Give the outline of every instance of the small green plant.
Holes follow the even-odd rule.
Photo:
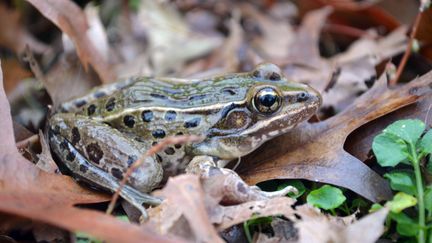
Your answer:
[[[243,228],[248,242],[253,242],[252,232],[257,231],[255,228],[260,228],[265,226],[266,225],[270,225],[273,219],[274,218],[270,216],[268,217],[264,217],[252,216],[252,218],[248,220],[243,223]]]
[[[346,197],[343,194],[342,190],[338,188],[328,185],[324,185],[318,189],[311,191],[308,195],[306,199],[308,204],[310,204],[316,207],[323,209],[328,210],[334,215],[336,215],[335,211],[334,210],[340,206],[346,201]]]
[[[390,185],[392,189],[398,192],[391,201],[385,203],[391,210],[389,218],[397,223],[396,230],[400,235],[411,237],[416,236],[418,242],[426,242],[429,225],[432,221],[432,186],[425,184],[423,173],[431,173],[431,163],[426,161],[427,156],[432,152],[432,129],[425,133],[425,124],[419,120],[408,119],[397,121],[385,128],[382,133],[376,136],[373,141],[372,148],[379,164],[386,167],[398,167],[383,176],[390,181]],[[416,215],[409,215],[403,212],[405,209],[416,206]],[[429,229],[429,240],[432,240],[431,231]],[[375,209],[380,206],[376,205],[372,208]],[[403,166],[405,169],[398,169]],[[426,218],[426,209],[428,214]]]

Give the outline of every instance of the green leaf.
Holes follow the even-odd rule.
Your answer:
[[[367,201],[361,198],[357,198],[353,200],[351,204],[351,209],[358,209],[365,208],[370,204]]]
[[[397,224],[396,229],[399,234],[405,236],[416,236],[418,233],[419,228],[417,223],[414,220],[403,213],[397,213],[391,212],[389,215],[390,218],[394,220]]]
[[[416,189],[415,178],[412,172],[404,171],[393,171],[388,173],[387,173],[383,176],[386,178],[390,181],[391,188],[396,191],[401,191],[411,195],[416,195],[417,190]]]
[[[407,142],[415,145],[423,132],[425,128],[425,124],[420,120],[416,119],[408,119],[404,120],[400,120],[393,123],[386,128],[384,129],[383,133],[391,134],[396,136],[402,139]]]
[[[80,243],[101,243],[104,242],[100,240],[95,238],[84,232],[77,232],[74,234],[75,240],[75,242]]]
[[[387,202],[386,205],[386,206],[390,207],[390,209],[392,212],[399,213],[403,210],[410,207],[415,206],[417,203],[417,199],[414,197],[410,195],[403,192],[398,192],[393,198],[392,200]]]
[[[429,158],[426,163],[426,169],[429,174],[432,174],[432,156],[429,156]]]
[[[420,141],[420,147],[421,151],[427,154],[428,154],[432,153],[432,129],[431,129],[424,135]]]
[[[425,189],[424,196],[424,201],[426,210],[431,214],[432,214],[432,187],[430,186],[429,186]]]
[[[374,203],[369,210],[369,213],[372,213],[377,211],[382,208],[383,208],[383,206],[377,203]]]
[[[277,187],[277,190],[281,190],[288,186],[292,186],[296,188],[298,191],[298,193],[297,194],[293,193],[288,193],[287,196],[295,199],[301,196],[305,193],[306,189],[306,188],[303,183],[299,180],[290,180],[285,182],[284,182]]]
[[[373,151],[377,159],[378,163],[382,166],[390,166],[394,167],[399,163],[407,158],[407,147],[405,143],[393,135],[389,134],[382,133],[374,138],[372,146]]]
[[[312,191],[311,191],[307,197],[307,203],[308,203],[319,208],[326,209],[324,210],[334,209],[340,206],[346,199],[346,197],[345,197],[340,189],[329,185],[325,185],[320,188]]]

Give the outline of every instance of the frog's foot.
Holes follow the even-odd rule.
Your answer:
[[[297,189],[291,186],[288,186],[282,190],[274,192],[266,192],[255,186],[250,186],[245,183],[236,172],[226,168],[221,168],[217,167],[213,157],[207,156],[196,156],[189,164],[186,170],[187,173],[197,174],[204,179],[211,179],[212,176],[225,175],[221,190],[223,194],[222,203],[227,204],[237,204],[250,201],[261,200],[283,196],[290,192],[296,193]]]

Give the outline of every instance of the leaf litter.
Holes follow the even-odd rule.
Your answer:
[[[385,36],[380,36],[369,29],[368,34],[350,44],[347,50],[331,57],[322,57],[319,48],[320,35],[332,10],[328,7],[308,12],[297,29],[288,19],[296,15],[292,8],[284,14],[265,15],[261,8],[249,3],[229,3],[229,8],[220,8],[218,14],[233,13],[226,23],[229,34],[224,38],[218,31],[206,29],[206,35],[192,28],[179,11],[181,4],[176,7],[151,1],[143,1],[136,13],[121,10],[120,19],[129,19],[129,27],[122,31],[131,37],[122,36],[120,44],[108,43],[109,36],[100,21],[95,7],[87,6],[84,11],[70,1],[48,1],[28,0],[46,17],[59,27],[65,36],[62,39],[64,50],[57,62],[44,74],[46,86],[55,107],[62,102],[83,93],[95,85],[114,81],[118,77],[137,75],[179,75],[185,77],[201,77],[214,73],[248,70],[254,65],[265,60],[279,64],[287,76],[297,81],[309,83],[323,92],[324,104],[340,112],[323,122],[303,123],[289,133],[269,142],[257,151],[243,159],[238,171],[250,184],[277,178],[298,178],[328,183],[347,188],[373,201],[379,201],[390,197],[390,190],[386,182],[358,158],[366,158],[367,138],[353,141],[363,145],[362,156],[357,158],[345,151],[344,144],[350,134],[380,117],[417,101],[425,105],[431,92],[432,73],[427,74],[409,83],[392,88],[387,87],[385,74],[375,83],[377,65],[403,52],[406,47],[406,28],[402,27]],[[72,231],[84,231],[106,241],[180,241],[185,240],[221,242],[220,232],[254,217],[283,215],[287,220],[275,220],[272,224],[276,233],[274,237],[259,234],[255,235],[257,241],[288,240],[284,232],[294,227],[293,242],[327,241],[344,242],[375,242],[383,232],[383,223],[388,211],[384,208],[357,221],[326,215],[307,205],[297,206],[295,200],[282,197],[230,205],[221,204],[225,177],[198,178],[192,175],[182,175],[170,179],[164,188],[154,194],[166,198],[160,206],[149,209],[150,219],[139,227],[99,212],[74,206],[105,201],[109,199],[106,195],[80,187],[70,177],[52,174],[57,170],[46,161],[52,161],[43,142],[44,151],[40,158],[49,173],[43,172],[21,156],[15,146],[9,107],[4,93],[0,93],[1,113],[5,119],[0,123],[2,140],[0,174],[0,211],[57,226]],[[353,1],[345,5],[333,0],[330,4],[339,9],[362,10],[376,7],[372,1],[362,4]],[[37,54],[50,47],[37,42],[29,47]],[[140,33],[148,38],[147,48],[142,47]],[[24,26],[19,23],[17,29],[29,36]],[[17,52],[21,49],[20,45],[8,47]],[[277,9],[269,4],[271,14]],[[365,225],[369,225],[367,234],[363,233]],[[0,44],[8,43],[0,38]],[[197,7],[198,11],[209,13]],[[365,92],[361,97],[356,94]]]

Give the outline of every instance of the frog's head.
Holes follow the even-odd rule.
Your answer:
[[[208,132],[206,140],[195,147],[197,153],[213,155],[226,160],[233,159],[248,154],[257,148],[263,143],[273,138],[286,132],[298,124],[310,118],[317,110],[321,103],[321,97],[319,93],[308,85],[290,81],[286,79],[279,68],[273,64],[265,63],[257,66],[252,72],[244,74],[241,81],[246,89],[242,98],[235,102],[228,102],[219,115],[218,121]]]

